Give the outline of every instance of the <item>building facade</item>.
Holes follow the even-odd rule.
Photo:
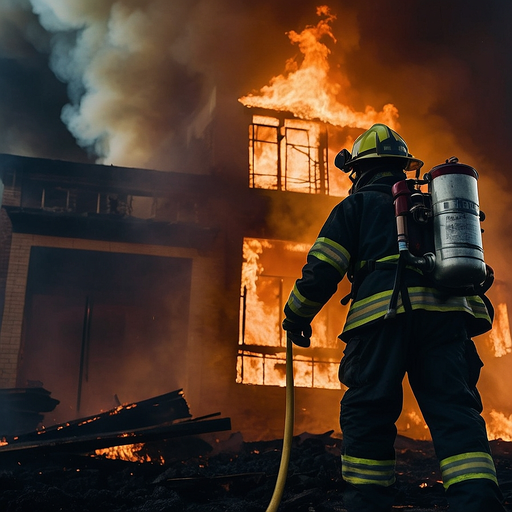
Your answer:
[[[0,167],[5,187],[2,205],[0,263],[0,294],[2,317],[0,336],[0,385],[3,389],[42,386],[62,403],[44,418],[47,425],[109,409],[119,403],[137,401],[182,387],[194,417],[218,411],[232,418],[232,427],[251,439],[280,436],[283,427],[285,342],[280,326],[282,306],[323,221],[339,198],[329,195],[327,131],[320,123],[303,124],[292,116],[255,113],[245,125],[246,138],[237,137],[231,152],[225,149],[194,172],[171,172],[59,161],[0,154]],[[335,375],[342,350],[336,337],[343,323],[343,309],[333,300],[315,329],[317,338],[312,351],[296,351],[296,379],[301,405],[297,417],[298,428],[318,430],[336,429],[341,388]]]

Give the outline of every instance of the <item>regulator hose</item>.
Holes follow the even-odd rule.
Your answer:
[[[294,390],[293,367],[293,353],[291,340],[287,336],[286,355],[286,407],[283,444],[279,470],[275,487],[271,500],[265,512],[276,512],[281,501],[287,476],[289,462],[293,436],[294,420]]]

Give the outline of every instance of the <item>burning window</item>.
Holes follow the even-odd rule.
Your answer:
[[[244,262],[242,268],[242,282],[240,316],[240,332],[237,362],[237,382],[244,384],[270,385],[285,386],[286,343],[285,334],[281,328],[283,307],[296,278],[300,275],[300,269],[305,262],[309,245],[274,240],[252,239],[244,239]],[[344,319],[342,315],[343,310],[336,303],[332,306],[328,303],[314,320],[313,327],[312,348],[306,350],[294,349],[294,378],[296,386],[305,387],[339,389],[340,385],[337,374],[341,351],[337,337]]]
[[[327,131],[320,123],[316,122],[266,116],[255,115],[249,129],[249,157],[250,187],[255,188],[262,188],[276,190],[286,190],[296,192],[329,194],[329,185],[327,165]]]

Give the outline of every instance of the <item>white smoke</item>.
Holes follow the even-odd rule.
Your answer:
[[[103,163],[144,167],[151,163],[156,167],[171,168],[172,162],[158,162],[159,151],[169,156],[169,148],[179,144],[177,138],[183,125],[204,101],[206,77],[199,58],[194,54],[198,50],[197,41],[193,34],[204,26],[209,15],[205,4],[189,0],[88,0],[31,0],[32,6],[43,27],[54,34],[52,42],[51,67],[58,78],[68,84],[70,101],[62,110],[62,118],[80,145],[93,151]]]

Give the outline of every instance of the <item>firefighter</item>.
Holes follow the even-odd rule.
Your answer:
[[[337,157],[335,164],[349,174],[353,184],[348,196],[333,209],[308,254],[306,263],[285,305],[283,327],[291,341],[300,347],[309,347],[312,333],[310,322],[334,293],[345,274],[352,282],[351,304],[340,339],[346,344],[339,368],[339,379],[347,388],[341,401],[340,424],[343,435],[342,474],[345,483],[343,499],[348,512],[390,512],[395,492],[395,454],[396,422],[401,412],[403,397],[402,382],[406,373],[431,435],[439,462],[447,498],[452,512],[485,512],[504,511],[483,418],[481,400],[476,386],[482,364],[471,337],[488,331],[492,325],[492,306],[485,296],[450,296],[435,287],[422,272],[409,266],[404,268],[395,318],[386,318],[395,280],[398,257],[396,224],[391,187],[396,182],[405,179],[407,171],[419,170],[423,162],[413,157],[401,136],[386,125],[376,124],[355,140],[351,154],[345,149]]]

